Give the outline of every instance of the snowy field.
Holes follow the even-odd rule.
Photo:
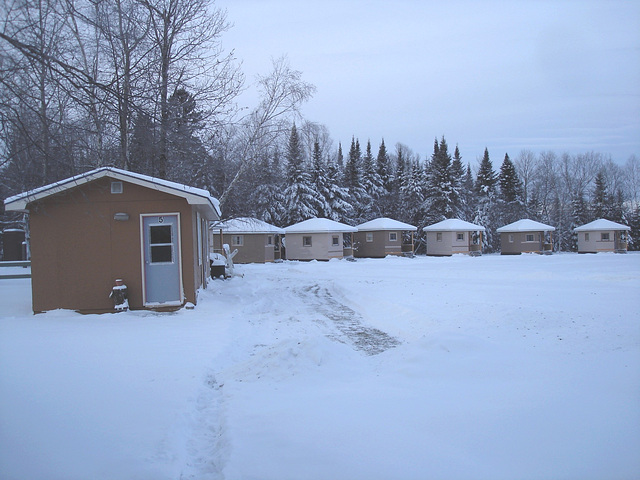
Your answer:
[[[330,480],[381,479],[640,479],[640,255],[574,254],[469,257],[362,260],[238,266],[244,277],[211,282],[195,309],[166,314],[143,312],[84,316],[67,311],[31,315],[29,280],[0,280],[0,478],[41,480],[183,479]]]

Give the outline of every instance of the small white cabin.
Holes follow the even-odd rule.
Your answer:
[[[522,253],[539,253],[552,254],[552,233],[556,228],[530,219],[523,219],[504,226],[497,229],[497,231],[500,235],[501,251],[501,255],[518,255]]]
[[[313,218],[298,223],[285,228],[286,258],[290,260],[329,260],[333,258],[342,258],[353,254],[351,234],[357,232],[357,228],[325,218]]]
[[[628,232],[632,229],[628,226],[605,219],[599,219],[573,229],[578,236],[578,253],[593,253],[604,252],[627,253],[627,240]]]
[[[458,219],[447,219],[440,222],[424,227],[423,230],[427,236],[427,255],[438,256],[449,256],[460,253],[475,256],[481,256],[484,227]]]

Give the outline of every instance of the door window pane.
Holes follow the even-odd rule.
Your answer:
[[[151,263],[172,263],[172,245],[151,245]]]
[[[150,244],[170,244],[172,241],[171,229],[171,225],[162,225],[158,226],[150,226]]]

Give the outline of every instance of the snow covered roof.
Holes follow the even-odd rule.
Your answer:
[[[555,227],[550,226],[539,222],[528,219],[523,219],[496,229],[498,233],[509,232],[528,232],[551,231],[555,231]]]
[[[485,227],[481,226],[468,222],[458,219],[447,219],[425,227],[424,226],[423,231],[485,231]]]
[[[285,234],[296,233],[337,233],[358,232],[357,228],[325,218],[313,218],[298,223],[285,228]]]
[[[582,231],[596,231],[619,230],[630,230],[632,229],[628,226],[621,224],[605,219],[598,219],[584,225],[578,227],[573,230],[577,232]]]
[[[203,213],[208,220],[218,220],[221,214],[218,200],[210,195],[208,191],[165,180],[111,167],[103,167],[72,177],[5,199],[5,209],[11,211],[20,211],[27,212],[27,204],[79,186],[101,178],[106,177],[135,184],[185,198],[189,204],[204,206]]]
[[[367,231],[390,230],[412,231],[416,231],[418,229],[415,226],[385,217],[381,217],[361,224],[357,226],[358,231]]]
[[[223,233],[246,234],[284,234],[284,229],[272,225],[259,219],[247,217],[242,217],[216,223],[210,227],[214,230],[222,229]]]

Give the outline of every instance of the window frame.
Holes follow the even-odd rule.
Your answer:
[[[398,240],[398,236],[397,232],[389,232],[389,241],[392,242],[397,242]]]
[[[366,232],[365,237],[366,242],[368,243],[372,243],[374,240],[373,236],[373,232]]]
[[[312,236],[303,236],[302,239],[302,246],[305,247],[312,247]]]
[[[233,236],[232,234],[232,246],[240,246],[240,247],[244,246],[244,236],[242,235],[238,235],[234,234]]]

